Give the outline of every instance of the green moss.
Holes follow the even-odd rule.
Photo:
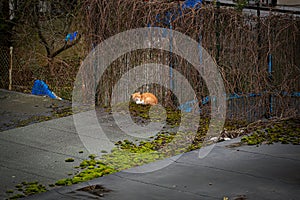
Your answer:
[[[68,108],[58,109],[54,109],[52,112],[52,117],[57,118],[59,118],[69,116],[73,114],[72,107],[66,107]]]
[[[17,194],[13,196],[8,199],[15,199],[24,198],[26,196],[22,194]]]
[[[55,185],[60,186],[64,186],[73,184],[72,183],[71,178],[63,178],[65,179],[61,179],[56,182]]]
[[[89,162],[86,160],[85,160],[81,162],[80,165],[81,168],[85,168],[85,167],[89,166]]]
[[[40,115],[29,117],[29,118],[17,121],[12,122],[14,123],[8,124],[7,125],[7,126],[12,127],[22,127],[35,123],[46,121],[57,118],[68,116],[73,114],[72,109],[72,107],[62,108],[58,108],[58,107],[54,105],[52,108],[54,109],[50,113],[45,116],[46,115]]]
[[[21,184],[25,186],[26,185],[28,185],[28,183],[24,181],[21,183]]]
[[[28,119],[22,120],[15,122],[17,124],[14,126],[18,127],[22,127],[35,123],[40,122],[47,121],[51,119],[53,119],[49,116],[33,116],[29,118]]]
[[[299,145],[300,143],[300,129],[298,128],[299,124],[299,120],[297,119],[291,119],[293,120],[289,120],[281,121],[274,125],[267,127],[263,128],[265,129],[255,131],[250,135],[242,137],[241,141],[249,145],[258,145],[263,143],[270,144],[277,143],[279,142],[283,144],[290,144]]]
[[[224,129],[228,131],[235,130],[240,128],[245,127],[248,125],[248,122],[244,120],[230,119],[231,120],[227,119],[225,122],[224,127],[225,127]]]
[[[74,158],[68,158],[64,161],[67,162],[74,162]]]
[[[101,162],[97,162],[95,166],[94,165],[85,167],[84,170],[75,175],[74,177],[70,178],[61,179],[55,183],[58,186],[63,186],[75,184],[93,179],[99,177],[104,176],[102,175],[109,174],[115,172],[113,169],[105,165],[104,166]],[[92,160],[88,160],[82,161],[85,163],[89,163],[95,161],[93,158]]]
[[[9,198],[10,199],[18,199],[27,196],[43,192],[47,191],[46,187],[41,184],[40,184],[36,181],[32,182],[26,183],[28,182],[23,182],[20,184],[18,184],[14,187],[16,187],[18,192],[23,192],[18,194],[17,194]],[[13,191],[14,190],[9,190],[12,191],[11,193],[13,193]]]
[[[29,195],[31,195],[47,191],[45,186],[41,185],[43,184],[33,183],[35,184],[29,184],[29,185],[25,187],[24,192],[24,194],[28,196]]]
[[[178,154],[183,152],[192,150],[200,147],[201,145],[199,143],[189,144],[184,140],[193,133],[170,133],[164,132],[157,135],[153,140],[149,141],[142,141],[138,144],[134,144],[133,142],[126,140],[117,142],[117,147],[109,154],[102,156],[101,161],[110,166],[118,171],[132,167],[137,166],[143,165],[151,162]]]
[[[88,156],[90,159],[94,160],[97,156],[98,155],[92,154]]]

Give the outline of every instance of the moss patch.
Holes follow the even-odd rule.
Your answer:
[[[119,171],[137,166],[139,166],[182,153],[194,149],[198,148],[202,145],[200,143],[194,144],[192,143],[187,146],[186,142],[184,143],[182,142],[187,140],[188,137],[192,137],[190,133],[175,133],[161,132],[151,141],[143,141],[138,144],[136,144],[128,140],[120,141],[116,143],[116,146],[111,152],[104,155],[100,158],[93,154],[89,155],[89,159],[82,161],[79,166],[74,168],[81,168],[81,171],[71,178],[67,178],[59,180],[54,185],[61,186],[70,185],[86,181],[109,174]],[[172,142],[172,145],[169,144]]]
[[[113,106],[112,110],[119,113],[130,112],[124,114],[130,114],[134,122],[141,125],[146,125],[151,121],[158,122],[164,120],[166,120],[167,125],[179,125],[180,123],[181,115],[181,111],[179,110],[174,109],[170,108],[165,108],[166,112],[166,119],[163,119],[162,116],[161,110],[156,106],[151,107],[150,105],[144,105],[138,104],[131,102],[128,103],[120,103]],[[149,114],[150,108],[151,110],[151,120]]]
[[[267,127],[254,131],[251,135],[245,136],[242,137],[241,141],[246,144],[251,145],[257,145],[266,143],[267,144],[277,143],[279,142],[283,144],[290,144],[299,145],[300,143],[300,120],[298,119],[290,119],[292,120],[287,120],[278,122]]]
[[[40,122],[47,121],[53,118],[50,116],[33,116],[27,119],[22,120],[17,122],[15,122],[11,125],[15,124],[16,127],[23,127],[31,124]]]
[[[48,113],[44,113],[44,115],[41,115],[41,114],[33,116],[29,116],[25,119],[19,120],[12,120],[11,123],[8,123],[4,124],[8,129],[18,127],[22,127],[27,126],[32,124],[50,120],[62,117],[65,117],[73,114],[72,109],[72,107],[70,107],[62,108],[55,105],[51,105],[50,108],[52,108],[52,111]]]
[[[11,199],[18,199],[23,197],[28,196],[35,194],[40,193],[47,191],[46,187],[44,185],[40,184],[36,181],[32,182],[23,182],[20,184],[18,184],[14,187],[16,187],[18,192],[22,192],[20,193],[18,193],[8,198]],[[9,190],[11,191],[13,190]],[[12,193],[14,192],[10,192]]]
[[[67,162],[74,162],[74,158],[68,158],[64,161]]]
[[[88,160],[84,160],[80,165],[81,169],[83,169],[83,170],[71,178],[67,178],[59,180],[54,184],[58,186],[63,186],[75,184],[82,182],[83,182],[109,174],[116,172],[114,169],[104,164],[98,160],[92,159],[91,158]]]

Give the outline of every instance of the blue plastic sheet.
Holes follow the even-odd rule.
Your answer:
[[[188,0],[184,1],[184,2],[182,6],[182,9],[191,8],[197,9],[201,7],[202,1],[203,0]]]
[[[176,10],[167,11],[165,14],[165,16],[163,17],[159,14],[156,15],[156,22],[165,24],[166,25],[170,25],[170,23],[176,19],[178,17],[182,16],[182,10],[189,9],[198,9],[200,8],[202,4],[202,0],[186,0],[182,5],[181,7],[180,7]],[[148,27],[153,26],[150,24],[148,24]]]
[[[259,93],[255,93],[243,94],[232,93],[234,94],[223,94],[226,95],[226,100],[238,99],[243,98],[250,98],[262,96],[264,94]],[[181,110],[182,111],[186,112],[190,112],[192,111],[195,104],[199,104],[197,100],[192,100],[183,103],[177,108]],[[300,92],[295,92],[289,93],[284,91],[279,94],[283,96],[296,97],[300,98]],[[207,96],[203,98],[201,103],[204,105],[210,102],[210,101],[214,101],[216,100],[215,97],[214,97]]]
[[[48,86],[44,81],[40,80],[36,80],[34,83],[34,84],[32,88],[32,94],[36,95],[47,96],[54,99],[61,99],[55,95],[49,88]]]
[[[78,33],[76,30],[75,32],[67,34],[66,38],[65,39],[66,43],[68,41],[73,42],[71,41],[75,40],[76,36],[77,38]]]

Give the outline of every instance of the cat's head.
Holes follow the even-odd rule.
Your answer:
[[[131,96],[134,101],[138,101],[141,100],[141,94],[142,93],[138,92],[131,95]]]

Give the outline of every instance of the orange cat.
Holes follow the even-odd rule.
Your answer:
[[[132,96],[133,102],[134,100],[136,104],[155,105],[158,103],[158,99],[157,98],[154,94],[150,93],[144,93],[142,94],[140,92],[132,94]]]

